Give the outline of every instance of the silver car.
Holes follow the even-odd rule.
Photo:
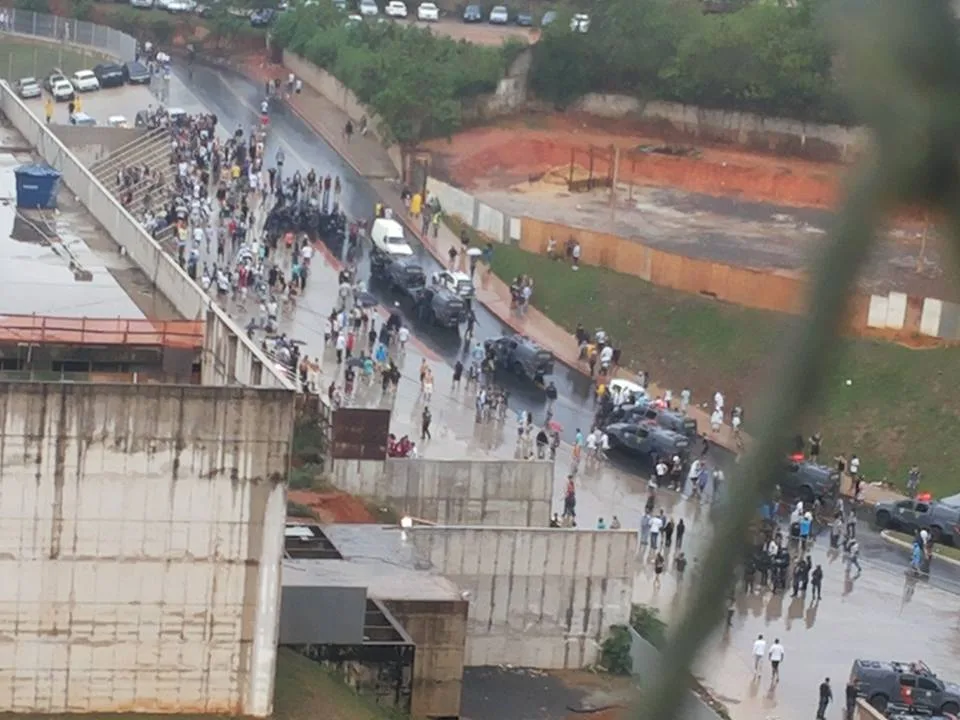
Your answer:
[[[18,94],[22,99],[30,99],[40,97],[42,93],[39,83],[35,78],[29,77],[25,77],[16,82],[15,87]]]

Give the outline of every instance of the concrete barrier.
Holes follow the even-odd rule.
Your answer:
[[[426,188],[429,193],[437,197],[444,213],[453,216],[457,216],[464,222],[472,227],[476,224],[476,208],[477,202],[472,195],[444,182],[428,176]]]
[[[417,527],[409,532],[415,547],[444,575],[470,593],[465,666],[508,664],[548,669],[579,668],[597,663],[601,645],[611,625],[628,624],[633,593],[636,533],[632,531],[557,529],[451,527]]]
[[[0,81],[0,110],[43,160],[62,173],[64,183],[95,218],[185,319],[206,320],[206,334],[202,362],[204,384],[260,386],[293,389],[292,383],[274,370],[273,364],[218,305],[195,283],[167,252],[159,245],[50,129],[45,123],[35,116],[5,82]]]
[[[477,202],[477,217],[475,226],[478,231],[483,233],[499,242],[503,242],[505,238],[508,234],[506,217],[503,212],[487,205],[481,202]]]
[[[339,489],[370,502],[384,502],[399,513],[442,524],[455,525],[486,525],[520,527],[545,527],[549,524],[553,483],[553,464],[545,461],[449,461],[420,459],[388,459],[379,467],[366,463],[346,461],[334,463],[334,483]]]

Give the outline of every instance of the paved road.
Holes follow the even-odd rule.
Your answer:
[[[914,583],[905,579],[906,552],[888,545],[863,528],[864,575],[847,579],[841,560],[819,545],[813,551],[814,559],[827,569],[822,603],[758,595],[741,599],[733,629],[717,636],[704,656],[702,672],[708,685],[730,704],[733,716],[802,718],[813,708],[817,681],[830,673],[839,697],[852,659],[858,656],[911,659],[923,658],[947,678],[960,678],[960,626],[956,611],[957,573],[935,566],[933,581]],[[470,396],[450,388],[450,363],[458,355],[459,340],[415,326],[420,343],[408,350],[393,420],[394,431],[413,432],[421,408],[415,371],[423,357],[433,364],[437,377],[434,409],[436,437],[424,445],[425,456],[453,458],[468,456],[509,457],[514,454],[513,425],[477,427],[473,421]],[[291,168],[341,174],[344,207],[351,216],[368,216],[375,200],[371,188],[301,121],[281,108],[274,112],[269,153],[282,146]],[[629,466],[614,464],[582,473],[577,506],[584,525],[617,514],[625,527],[637,527],[645,499],[644,480]],[[255,120],[260,89],[239,76],[198,67],[189,91],[176,78],[171,85],[171,102],[195,113],[203,105],[216,112],[228,129]],[[334,245],[328,254],[317,254],[309,286],[288,326],[289,333],[306,341],[308,355],[323,355],[319,324],[332,305],[338,248]],[[751,641],[758,632],[783,638],[787,651],[783,683],[771,689],[768,675],[760,683],[753,680],[747,666]],[[660,606],[669,619],[675,619],[696,564],[691,565],[686,582],[678,585],[672,571],[655,591],[648,556],[640,558],[635,600]],[[689,528],[685,549],[694,560],[709,540],[708,508],[666,492],[657,501],[671,516],[686,518]],[[585,378],[562,368],[558,378],[563,396],[558,416],[566,426],[586,425],[592,412]],[[518,406],[542,415],[542,396],[518,385],[515,395]],[[478,336],[504,332],[501,324],[481,308],[479,312]],[[556,496],[559,504],[568,457],[565,447],[557,464]],[[332,364],[327,356],[324,371],[332,375]],[[371,389],[368,397],[375,403],[379,390]],[[422,252],[425,266],[434,262]],[[133,114],[136,107],[116,111]],[[840,712],[836,703],[830,717]]]

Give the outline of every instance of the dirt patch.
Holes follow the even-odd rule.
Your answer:
[[[290,490],[288,494],[288,501],[309,507],[315,514],[321,523],[373,523],[378,521],[364,503],[360,500],[348,494],[340,492],[320,492],[304,490]]]

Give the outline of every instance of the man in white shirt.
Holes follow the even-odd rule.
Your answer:
[[[662,518],[658,516],[651,517],[650,526],[650,548],[657,549],[659,545],[659,534],[663,524]]]
[[[855,479],[858,477],[860,464],[860,460],[856,454],[854,454],[851,459],[849,463],[849,472],[851,476]]]
[[[663,458],[660,458],[655,467],[658,487],[662,487],[665,485],[668,468]]]
[[[767,648],[767,644],[761,633],[753,645],[754,669],[755,676],[762,674],[762,662],[766,653]]]
[[[404,326],[399,329],[398,334],[398,338],[400,345],[400,350],[402,353],[405,349],[405,346],[409,338],[409,330]]]
[[[785,655],[785,650],[778,637],[770,648],[769,655],[772,668],[772,682],[779,683],[779,667]]]

